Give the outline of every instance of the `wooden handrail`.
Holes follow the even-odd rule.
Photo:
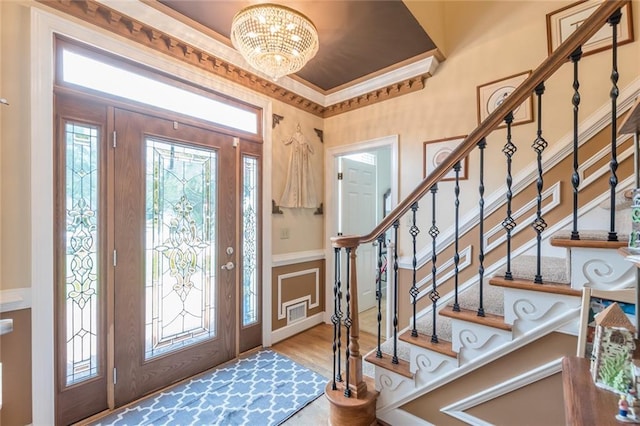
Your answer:
[[[381,234],[388,229],[408,211],[414,203],[420,199],[453,168],[455,164],[465,158],[483,138],[487,137],[495,128],[501,124],[508,113],[514,110],[526,100],[533,92],[536,87],[559,69],[576,49],[590,39],[606,22],[609,17],[619,8],[630,2],[630,0],[605,0],[599,8],[545,60],[541,63],[522,84],[507,97],[501,105],[497,108],[469,134],[459,146],[403,200],[368,234],[360,236],[343,236],[330,238],[334,247],[356,247],[361,244],[374,241]]]

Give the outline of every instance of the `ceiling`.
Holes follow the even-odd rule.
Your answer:
[[[332,0],[308,1],[281,1],[277,2],[304,13],[314,23],[319,33],[320,44],[318,54],[295,76],[315,89],[325,93],[334,92],[381,73],[426,57],[437,47],[401,0]],[[232,19],[239,10],[256,2],[237,0],[158,0],[164,5],[181,16],[182,20],[193,23],[199,28],[214,32],[217,38],[230,46],[229,36]]]

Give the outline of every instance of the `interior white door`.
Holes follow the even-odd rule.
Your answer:
[[[376,166],[346,158],[340,158],[343,177],[341,181],[341,204],[340,215],[343,235],[360,235],[370,232],[376,224]],[[359,310],[362,311],[374,307],[376,302],[375,294],[376,286],[375,280],[377,263],[375,258],[376,252],[372,243],[360,245],[357,250],[357,277]]]

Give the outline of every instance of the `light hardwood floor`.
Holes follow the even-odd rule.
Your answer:
[[[361,332],[365,332],[373,334],[377,334],[378,325],[377,320],[378,313],[377,306],[375,306],[360,313],[359,317],[360,329]],[[386,321],[386,298],[383,298],[381,305],[381,336],[383,340],[385,339]]]
[[[327,378],[327,384],[333,373],[332,356],[333,326],[326,324],[320,324],[306,331],[274,344],[271,349],[320,374]],[[322,396],[290,418],[283,424],[291,426],[307,426],[324,425],[328,423],[329,407],[326,397]],[[360,352],[363,357],[377,346],[377,337],[372,334],[361,331],[359,336]],[[368,389],[374,389],[373,380],[367,380]],[[343,335],[343,346],[345,341]]]

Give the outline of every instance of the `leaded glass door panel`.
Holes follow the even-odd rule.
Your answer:
[[[168,385],[236,357],[236,313],[237,269],[226,264],[236,265],[237,194],[236,150],[231,136],[185,124],[123,110],[116,110],[114,122],[117,138],[114,159],[115,312],[115,404],[119,406]]]
[[[240,256],[238,256],[239,282],[239,351],[243,352],[256,347],[262,344],[262,290],[260,244],[262,237],[259,212],[262,201],[260,188],[261,178],[261,162],[262,144],[242,140],[239,145],[240,166],[239,245]]]
[[[56,360],[57,369],[56,424],[69,424],[106,409],[108,405],[107,395],[106,298],[108,284],[106,259],[108,210],[105,195],[108,151],[106,134],[107,108],[101,104],[58,96],[56,108],[56,127],[57,133],[55,151],[56,197],[55,222],[57,239],[55,248],[56,282]]]

